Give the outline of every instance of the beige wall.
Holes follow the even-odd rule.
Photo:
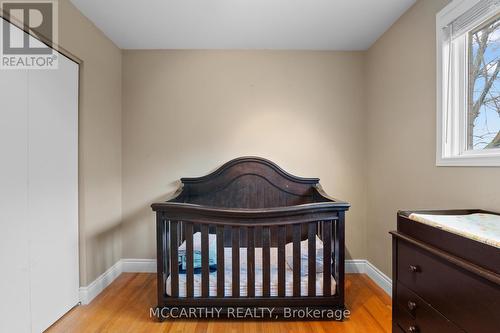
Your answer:
[[[444,208],[465,208],[472,207],[499,210],[500,204],[499,188],[500,168],[448,167],[435,167],[436,130],[436,58],[435,35],[435,14],[449,2],[445,0],[420,0],[397,21],[369,50],[367,56],[367,84],[368,164],[368,217],[367,221],[368,259],[379,268],[389,274],[391,270],[391,244],[388,232],[396,228],[396,213],[398,209]]]
[[[293,174],[320,177],[327,192],[353,204],[347,216],[347,250],[349,258],[366,258],[390,275],[391,245],[388,231],[395,228],[395,214],[398,209],[476,207],[498,210],[499,203],[498,190],[499,168],[439,168],[435,166],[435,114],[436,110],[435,59],[435,14],[448,0],[420,0],[404,15],[366,52],[252,51],[126,51],[122,52],[66,0],[60,0],[60,45],[84,60],[81,75],[80,141],[80,184],[81,284],[85,286],[121,258],[155,258],[154,216],[149,207],[151,203],[163,199],[176,188],[179,177],[204,175],[229,159],[244,155],[257,155],[269,158]]]
[[[121,115],[121,51],[107,38],[67,0],[59,0],[59,44],[63,47],[83,60],[80,73],[79,145],[80,253],[80,284],[84,286],[91,282],[113,264],[121,258]]]
[[[366,181],[365,177],[366,155],[364,97],[364,54],[359,52],[218,51],[124,51],[123,60],[123,258],[155,258],[155,219],[149,204],[163,199],[178,186],[177,180],[184,176],[201,176],[213,170],[227,160],[244,155],[257,155],[271,159],[291,173],[302,176],[318,176],[328,193],[351,203],[353,207],[347,216],[347,255],[357,258],[365,257],[365,231]]]

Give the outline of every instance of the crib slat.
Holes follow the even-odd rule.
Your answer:
[[[278,250],[277,248],[278,254],[278,296],[283,297],[285,296],[286,289],[285,266],[285,254],[286,232],[286,226],[280,226],[276,229],[278,229]]]
[[[254,232],[254,227],[248,227],[247,230],[247,297],[255,297],[255,255]]]
[[[331,236],[332,230],[331,225],[332,225],[331,221],[323,221],[322,225],[323,239],[323,296],[330,296],[331,294]]]
[[[337,288],[336,292],[341,302],[341,304],[344,303],[345,295],[344,287],[345,279],[345,267],[344,263],[345,259],[345,236],[344,232],[345,224],[345,211],[338,211],[338,218],[335,222],[336,236],[334,245],[335,247],[335,269],[337,272],[336,276],[337,282]]]
[[[336,227],[335,228],[336,222],[337,221],[332,221],[332,248],[331,246],[332,253],[332,257],[335,258],[336,258],[336,246],[335,246],[337,238]],[[333,274],[336,278],[336,274],[335,269],[333,266],[332,271]],[[334,264],[335,266],[335,263]]]
[[[202,263],[202,297],[209,297],[209,238],[208,229],[209,229],[207,224],[201,224],[201,241]]]
[[[233,226],[232,229],[232,297],[240,297],[240,260],[239,238],[240,228],[237,226]]]
[[[186,250],[186,293],[187,297],[194,297],[194,281],[193,248],[193,227],[192,223],[185,223]]]
[[[170,265],[170,259],[169,255],[167,255],[170,248],[170,221],[166,220],[164,222],[165,228],[165,232],[164,239],[165,241],[163,250],[165,262],[164,270],[166,273],[165,279],[169,276],[171,272]]]
[[[217,226],[216,229],[217,251],[217,297],[224,297],[224,278],[225,280],[224,271],[224,226]]]
[[[308,226],[308,296],[315,296],[316,294],[316,235],[316,223],[309,223]]]
[[[184,223],[183,221],[179,221],[179,228],[178,232],[177,243],[176,241],[177,246],[180,246],[185,238],[184,237]]]
[[[157,290],[158,304],[161,304],[165,295],[165,290],[166,286],[165,282],[168,275],[167,266],[165,266],[166,259],[168,256],[166,250],[166,227],[167,223],[163,216],[163,212],[157,212],[156,216],[157,220],[156,224],[157,246]]]
[[[179,274],[178,269],[179,271],[178,248],[178,221],[170,221],[170,238],[171,270],[171,297],[178,297],[179,278]]]
[[[263,297],[269,297],[270,295],[270,237],[270,227],[262,227],[262,253],[263,259],[262,257],[263,292]]]
[[[300,287],[301,277],[301,255],[300,251],[301,233],[301,224],[294,224],[293,227],[293,296],[298,297],[301,295]]]

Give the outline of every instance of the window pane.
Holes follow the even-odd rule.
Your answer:
[[[470,45],[469,56],[469,97],[467,121],[467,145],[469,150],[477,150],[495,148],[500,148],[500,31],[500,19],[498,17],[469,34]]]

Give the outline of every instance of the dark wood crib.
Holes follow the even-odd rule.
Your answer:
[[[181,178],[182,185],[170,200],[152,205],[157,217],[157,282],[158,310],[218,307],[221,315],[233,307],[248,309],[273,308],[273,314],[282,317],[286,311],[306,309],[339,311],[344,309],[344,215],[350,204],[329,197],[322,191],[318,178],[302,178],[291,175],[269,160],[256,157],[242,157],[230,161],[209,175],[198,178]],[[305,286],[301,286],[301,263],[300,252],[301,242],[307,245],[307,272],[309,277],[321,276],[316,270],[316,238],[322,239],[323,251],[322,295],[317,295],[316,278],[310,278]],[[246,259],[246,295],[240,295],[240,269],[231,269],[231,295],[227,296],[224,255],[230,247],[232,267],[240,267],[240,259]],[[201,284],[201,294],[195,297],[195,270],[193,266],[193,234],[197,232],[201,233],[201,269],[196,277]],[[179,245],[185,243],[186,265],[185,290],[181,290],[179,280]],[[255,262],[257,248],[262,255],[262,284],[261,295],[256,295]],[[277,252],[277,292],[271,292],[271,267],[270,254],[272,250]],[[209,238],[216,234],[216,272],[209,271]],[[290,242],[293,249],[293,267],[285,267],[285,245]],[[285,269],[292,269],[292,287],[286,292]],[[216,294],[210,293],[210,274],[216,275]],[[240,248],[245,248],[247,258],[240,258]],[[336,284],[334,294],[331,293],[332,276]],[[156,311],[161,320],[166,312]],[[167,279],[170,287],[170,293],[166,291]],[[307,288],[307,295],[302,291]]]

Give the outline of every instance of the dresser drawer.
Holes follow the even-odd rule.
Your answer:
[[[427,252],[420,248],[402,240],[397,240],[397,278],[402,284],[410,289],[433,307],[458,326],[468,332],[489,333],[498,331],[500,314],[500,286],[479,277]]]
[[[463,333],[463,331],[430,306],[419,297],[401,284],[398,282],[397,287],[395,306],[395,316],[394,320],[408,333],[424,332],[455,333]]]

